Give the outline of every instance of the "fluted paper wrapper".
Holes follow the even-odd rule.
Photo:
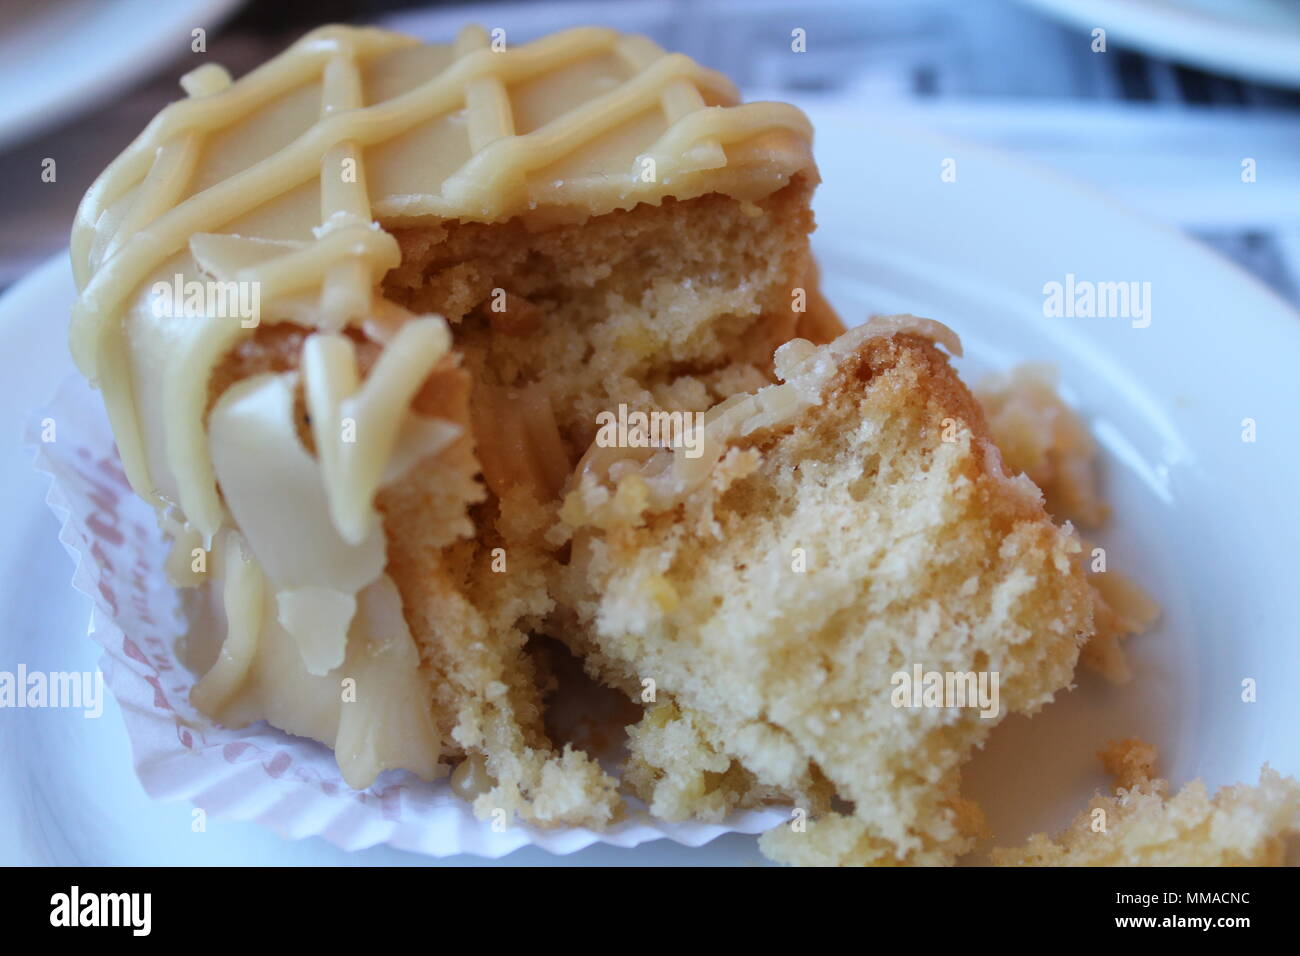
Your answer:
[[[464,853],[496,858],[529,844],[563,855],[599,842],[626,848],[663,837],[694,847],[730,832],[758,833],[788,819],[784,810],[739,812],[721,824],[660,822],[634,809],[624,821],[602,832],[581,828],[542,829],[515,823],[500,830],[474,816],[468,804],[454,795],[446,778],[430,783],[402,771],[387,771],[368,789],[356,792],[345,784],[329,747],[290,735],[261,722],[238,730],[215,724],[193,709],[188,698],[196,677],[181,664],[175,644],[188,628],[178,595],[162,571],[167,548],[150,507],[132,492],[123,473],[100,397],[80,379],[69,379],[47,407],[32,413],[26,439],[35,450],[35,466],[52,478],[48,501],[62,525],[60,539],[76,562],[72,585],[95,602],[88,636],[104,649],[100,666],[123,715],[137,775],[148,795],[160,800],[188,800],[217,819],[254,820],[291,839],[317,835],[349,851],[382,844],[438,857]]]

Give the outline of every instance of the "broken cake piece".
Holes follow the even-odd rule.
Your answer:
[[[1046,508],[1054,518],[1091,531],[1099,527],[1109,518],[1109,508],[1101,498],[1098,470],[1098,449],[1085,420],[1061,398],[1057,369],[1045,363],[1026,363],[984,379],[972,389],[983,410],[1006,470],[1025,475],[1043,491]],[[1118,685],[1131,680],[1131,669],[1121,641],[1147,632],[1159,617],[1160,607],[1140,586],[1120,570],[1108,566],[1105,553],[1084,540],[1081,560],[1087,572],[1094,604],[1094,633],[1081,653],[1081,665]]]
[[[554,620],[554,635],[570,642],[596,676],[641,699],[648,688],[656,704],[631,734],[631,784],[656,813],[669,819],[718,814],[780,795],[814,818],[804,827],[786,826],[764,838],[764,849],[776,858],[795,859],[819,844],[818,829],[838,831],[820,861],[861,848],[852,863],[949,863],[970,844],[971,809],[959,796],[960,767],[1003,715],[1036,710],[1070,682],[1081,644],[1092,633],[1092,607],[1072,533],[1053,524],[1032,481],[1006,475],[976,403],[935,343],[959,355],[957,337],[936,322],[900,315],[875,319],[820,347],[795,339],[775,355],[780,383],[726,400],[704,416],[702,453],[693,459],[681,448],[644,451],[593,447],[580,463],[561,512],[561,534],[569,538],[571,557],[552,588],[569,612]],[[896,674],[927,673],[994,676],[999,700],[992,715],[964,706],[898,706]]]

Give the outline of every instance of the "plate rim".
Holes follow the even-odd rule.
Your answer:
[[[1105,27],[1107,35],[1152,54],[1212,70],[1233,73],[1262,82],[1294,87],[1300,86],[1300,29],[1283,33],[1228,15],[1186,6],[1154,5],[1146,0],[1018,0],[1023,5],[1084,30]]]
[[[167,6],[159,28],[140,39],[137,44],[104,57],[93,71],[82,75],[79,82],[49,85],[45,94],[26,99],[18,111],[0,119],[0,150],[12,148],[44,132],[91,110],[95,105],[127,89],[159,67],[176,59],[165,54],[167,46],[178,38],[177,23],[199,19],[205,21],[202,25],[214,30],[230,17],[243,0],[184,0]],[[56,5],[38,7],[46,16],[58,16]]]

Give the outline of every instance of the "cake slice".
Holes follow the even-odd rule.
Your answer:
[[[992,850],[992,863],[1002,866],[1277,866],[1285,862],[1288,839],[1300,833],[1300,783],[1264,766],[1257,785],[1240,784],[1223,788],[1211,798],[1201,780],[1194,781],[1170,796],[1168,782],[1155,775],[1156,749],[1140,740],[1114,741],[1099,755],[1107,771],[1116,778],[1114,796],[1097,795],[1069,826],[1055,837],[1035,833],[1023,846]]]
[[[718,817],[732,808],[785,798],[804,813],[763,838],[764,851],[783,861],[811,863],[947,863],[969,847],[979,814],[960,797],[960,767],[1006,713],[1032,713],[1070,682],[1081,644],[1092,631],[1091,604],[1072,533],[1052,523],[1032,482],[1006,476],[977,405],[935,342],[958,354],[956,336],[937,323],[906,316],[874,320],[821,347],[795,339],[775,354],[781,384],[734,396],[707,413],[699,458],[684,448],[639,450],[593,447],[580,463],[562,509],[560,532],[572,550],[553,587],[563,608],[551,627],[583,656],[593,673],[652,706],[631,733],[629,781],[658,817]],[[997,679],[996,706],[899,706],[898,689],[916,671]]]

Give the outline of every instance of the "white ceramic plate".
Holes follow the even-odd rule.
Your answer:
[[[1130,645],[1137,678],[1119,689],[1087,676],[1035,719],[1004,722],[972,767],[969,786],[1004,842],[1065,822],[1104,781],[1092,754],[1112,736],[1143,735],[1162,747],[1165,771],[1177,782],[1202,775],[1211,786],[1256,778],[1262,762],[1300,774],[1300,703],[1289,684],[1300,672],[1293,594],[1300,521],[1290,480],[1300,467],[1300,316],[1256,281],[1194,242],[1135,216],[1096,193],[995,152],[895,126],[845,107],[811,107],[822,174],[815,241],[830,297],[851,323],[873,312],[912,311],[944,320],[961,334],[969,356],[959,364],[968,376],[1030,358],[1059,364],[1068,396],[1087,414],[1105,451],[1105,481],[1116,517],[1101,538],[1112,564],[1140,580],[1166,608],[1159,629]],[[291,843],[253,825],[210,821],[206,834],[190,833],[188,806],[149,802],[134,779],[121,719],[111,703],[99,721],[61,710],[0,712],[0,862],[137,863],[421,863],[420,858],[383,847],[348,855],[319,840]],[[0,532],[0,668],[90,669],[99,650],[84,638],[89,603],[67,587],[72,567],[55,539],[57,525],[43,504],[44,486],[12,439],[25,416],[71,370],[62,335],[74,291],[65,261],[50,262],[0,301],[0,392],[5,520]],[[1152,324],[1138,330],[1126,319],[1048,319],[1043,316],[1043,285],[1071,273],[1088,280],[1151,282]],[[517,864],[731,864],[759,860],[752,837],[728,836],[696,851],[661,841],[627,851],[598,845],[560,860],[530,848],[505,858]],[[1241,703],[1240,682],[1258,680],[1259,703]],[[1258,441],[1240,441],[1243,418],[1257,420]],[[944,160],[955,160],[956,182],[941,181]]]
[[[86,110],[149,71],[190,51],[190,32],[198,26],[212,31],[239,0],[172,0],[161,4],[153,0],[3,0],[0,4],[0,149],[40,129]]]
[[[1290,0],[1020,0],[1087,31],[1100,27],[1107,30],[1108,41],[1127,44],[1154,55],[1170,58],[1215,71],[1280,85],[1300,86],[1300,6]]]

